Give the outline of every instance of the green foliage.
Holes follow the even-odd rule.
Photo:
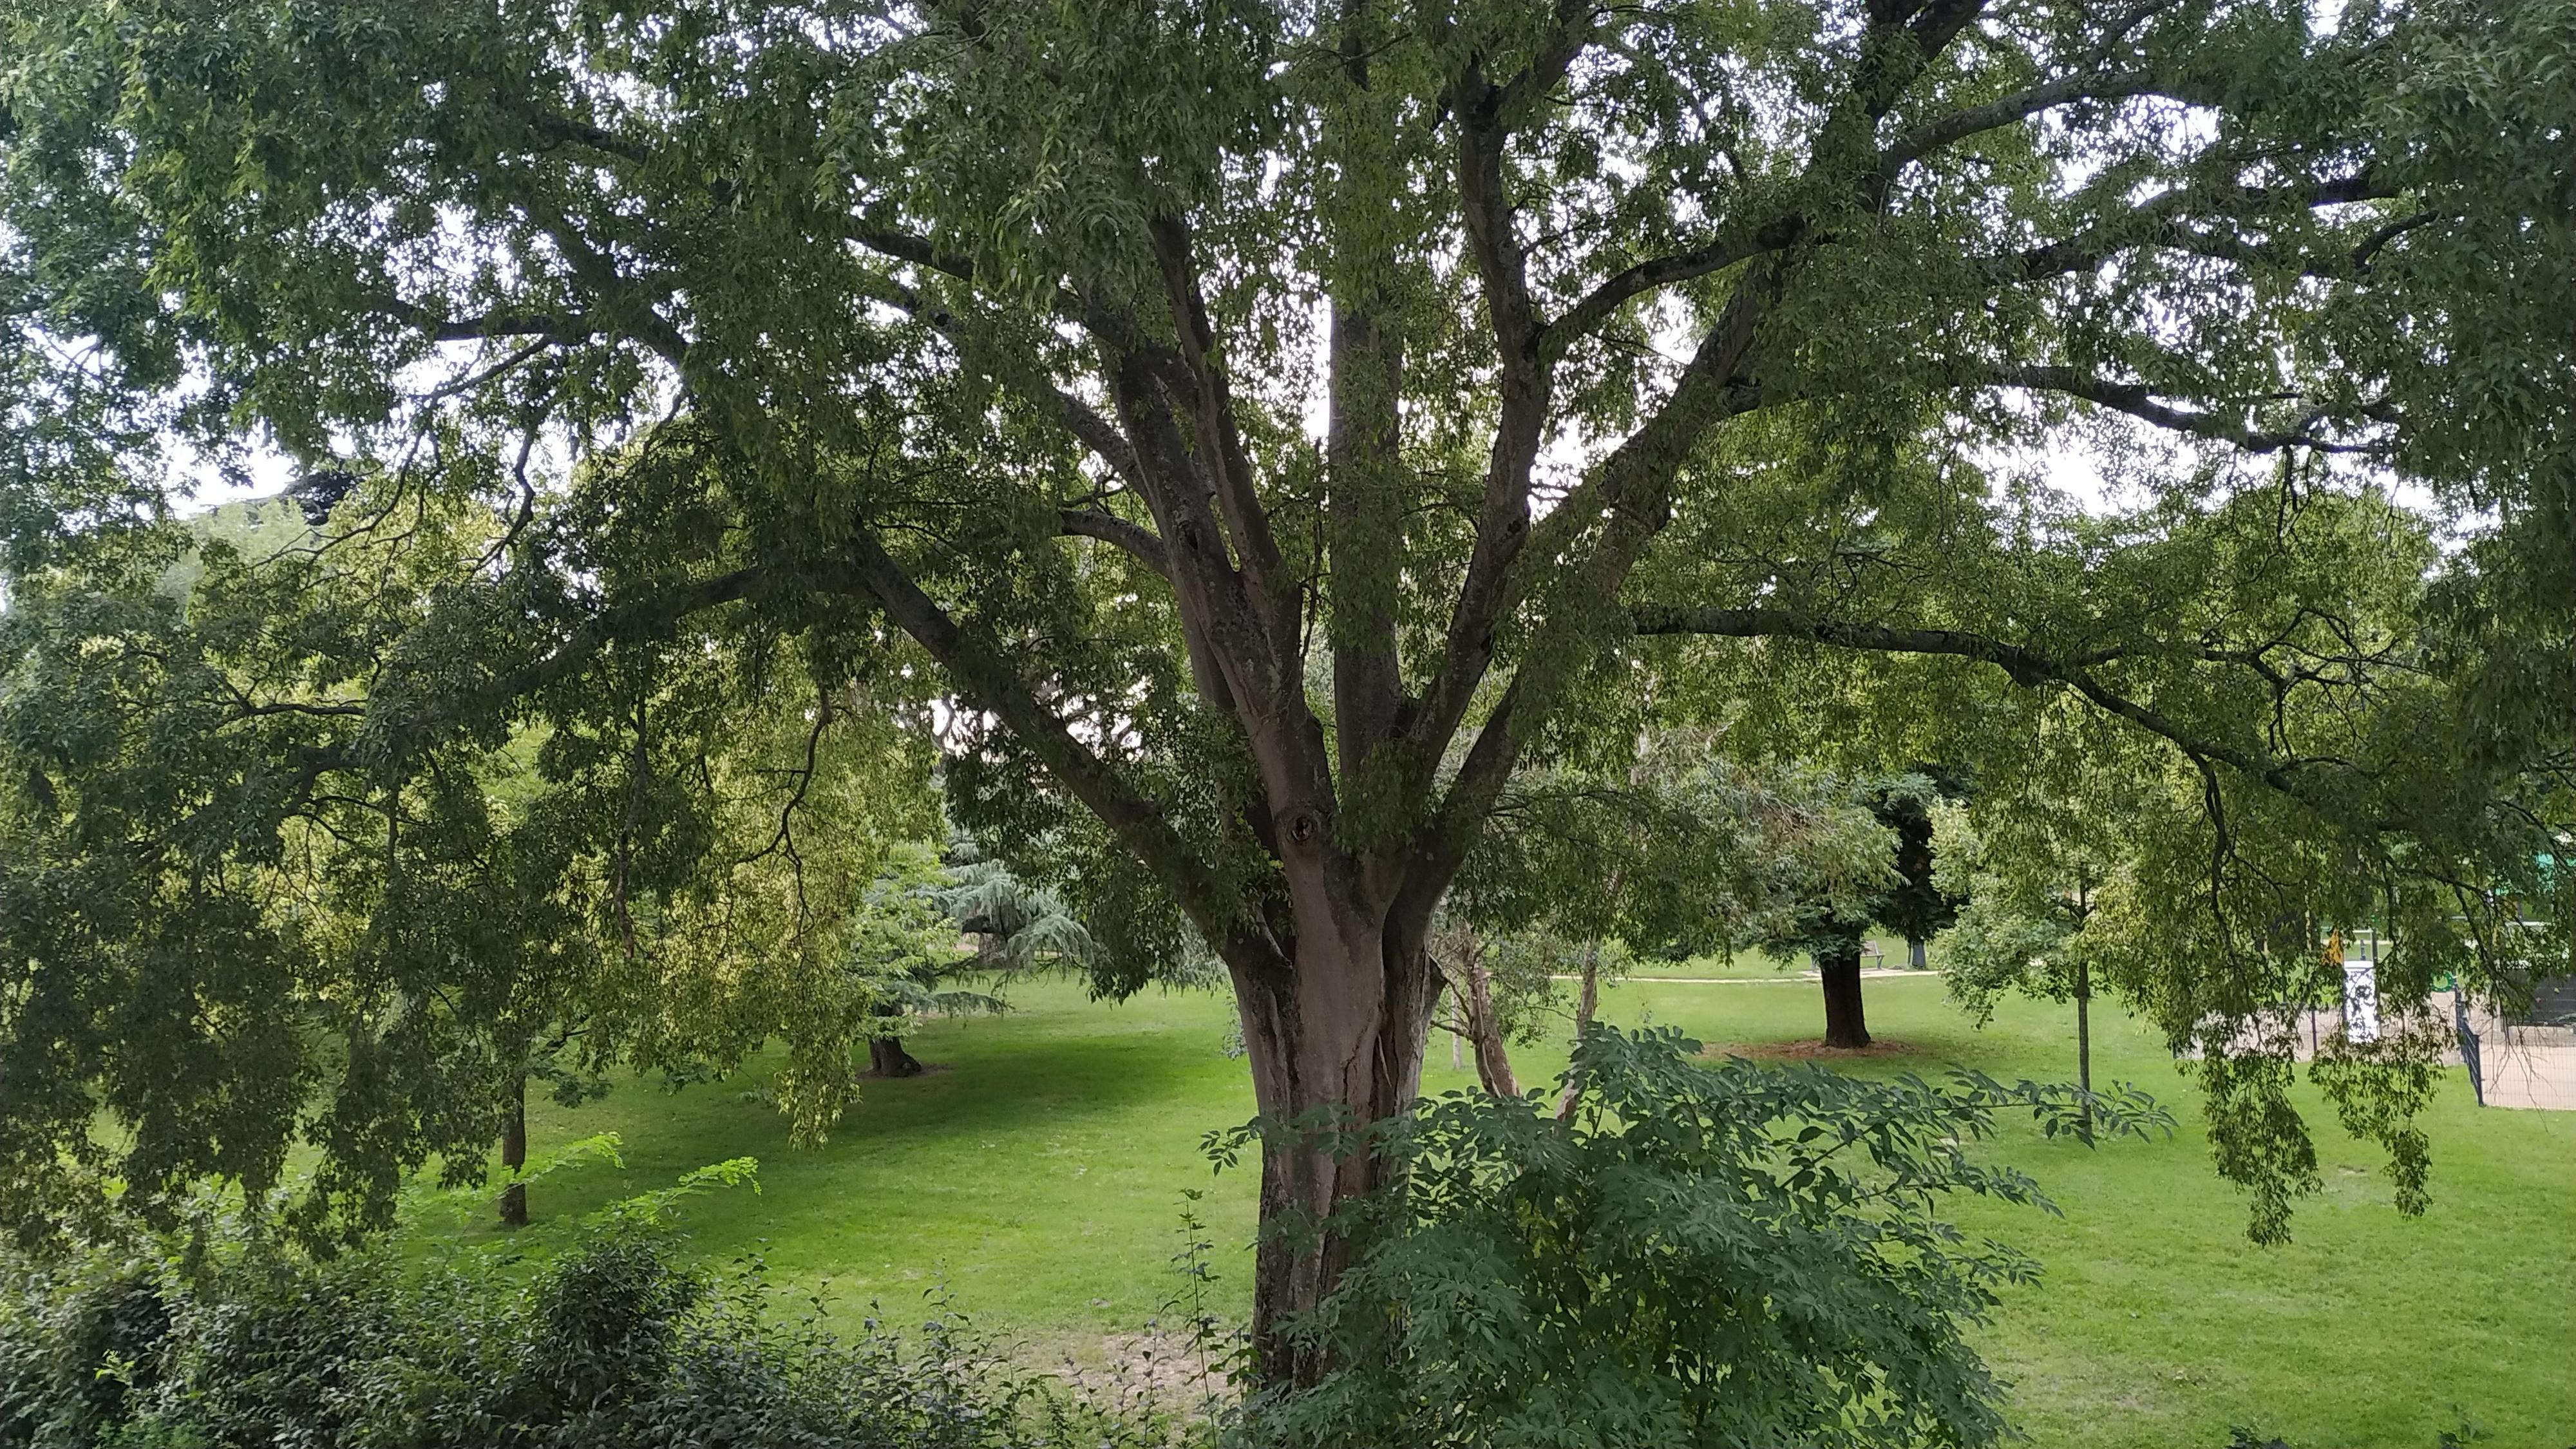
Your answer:
[[[488,1138],[497,1077],[589,1001],[597,1050],[672,1064],[794,1043],[777,1095],[813,1139],[846,1100],[845,1044],[873,1008],[850,984],[851,918],[939,750],[952,815],[1087,926],[1123,992],[1218,953],[1270,980],[1329,937],[1418,943],[1524,768],[1588,770],[1670,715],[1853,780],[1940,759],[2012,799],[2016,777],[2129,779],[2127,898],[2104,906],[2131,992],[2181,1045],[2276,1010],[2306,966],[2270,923],[2348,917],[2374,892],[2405,947],[2382,992],[2402,1008],[2445,972],[2488,994],[2576,951],[2576,876],[2539,870],[2576,821],[2576,600],[2565,547],[2576,513],[2568,0],[2100,5],[1963,3],[1271,6],[1237,3],[347,5],[16,2],[0,8],[0,712],[0,1030],[14,1109],[0,1136],[12,1220],[63,1219],[118,1174],[145,1206],[207,1175],[265,1188],[299,1138],[338,1164],[307,1217],[365,1226],[398,1174]],[[191,449],[236,469],[256,445],[358,486],[332,516],[348,547],[260,559],[213,549],[184,608],[153,591],[191,553],[164,481]],[[2412,1065],[2365,1061],[2364,1128],[2401,1141]],[[2093,444],[2115,498],[2083,508],[2027,462]],[[510,749],[534,749],[543,799],[496,811]],[[90,1141],[97,1106],[133,1130],[131,1151]]]
[[[977,938],[976,961],[984,969],[1000,974],[1049,969],[1084,972],[1096,990],[1113,994],[1121,983],[1102,945],[1054,892],[1022,882],[1001,862],[979,857],[970,846],[951,852],[955,857],[935,898],[959,930]]]
[[[2298,1203],[2293,1243],[2257,1252],[2244,1242],[2245,1206],[2212,1173],[2198,1085],[2172,1061],[2158,1027],[2108,998],[2094,1002],[2094,1076],[2146,1084],[2181,1121],[2175,1141],[2087,1148],[2008,1115],[1978,1156],[2034,1175],[2063,1217],[1991,1200],[1954,1201],[1949,1216],[1973,1236],[1998,1237],[2044,1265],[2038,1285],[2012,1291],[1972,1342],[2007,1389],[2006,1418],[2050,1449],[2213,1449],[2231,1422],[2257,1423],[2307,1449],[2388,1443],[2427,1449],[2464,1411],[2490,1426],[2494,1448],[2539,1444],[2576,1417],[2576,1384],[2533,1345],[2576,1341],[2576,1297],[2526,1290],[2576,1274],[2565,1204],[2576,1199],[2576,1117],[2477,1108],[2454,1067],[2423,1119],[2438,1168],[2426,1218],[2396,1215],[2378,1146],[2331,1131],[2331,1106],[2304,1080],[2290,1089],[2315,1132],[2323,1195]],[[791,1152],[785,1122],[721,1089],[671,1095],[622,1073],[612,1097],[574,1113],[535,1103],[532,1151],[608,1124],[624,1134],[623,1170],[600,1164],[540,1180],[540,1218],[570,1216],[717,1156],[758,1152],[763,1192],[729,1194],[687,1218],[689,1260],[717,1268],[744,1251],[764,1254],[788,1310],[817,1295],[838,1332],[855,1337],[875,1300],[897,1309],[938,1278],[1027,1364],[1141,1365],[1138,1326],[1161,1318],[1155,1380],[1199,1382],[1171,1272],[1176,1185],[1205,1178],[1201,1131],[1257,1113],[1247,1069],[1214,1049],[1236,1006],[1223,993],[1157,993],[1117,1004],[1093,1000],[1078,979],[1048,978],[1015,986],[1008,1018],[929,1020],[906,1045],[953,1070],[867,1089],[829,1148]],[[1872,1028],[1903,1046],[1835,1067],[1873,1078],[1967,1064],[2003,1081],[2073,1079],[2070,1010],[2013,995],[1977,1030],[1924,974],[1870,982]],[[1638,974],[1604,991],[1603,1020],[1667,1025],[1760,1059],[1815,1035],[1815,988],[1746,963],[1756,980],[1694,985]],[[1259,1173],[1219,1174],[1194,1206],[1212,1229],[1210,1307],[1228,1331],[1247,1320]],[[1510,1053],[1525,1086],[1544,1089],[1566,1063],[1567,1032],[1555,1025],[1543,1044]],[[1423,1071],[1427,1094],[1477,1089],[1476,1073],[1436,1042]],[[493,1241],[488,1193],[432,1240]]]
[[[871,1004],[871,976],[846,970],[856,942],[898,929],[867,891],[899,839],[934,825],[925,753],[882,712],[813,685],[801,701],[739,687],[791,662],[676,643],[621,656],[618,686],[529,699],[484,694],[489,670],[579,645],[456,580],[504,547],[506,519],[381,481],[358,489],[317,532],[284,500],[222,513],[188,529],[184,554],[147,547],[127,557],[152,575],[67,571],[21,580],[0,623],[0,750],[20,788],[0,801],[0,944],[12,966],[0,1003],[11,1094],[0,1149],[15,1188],[0,1219],[35,1236],[96,1216],[108,1199],[155,1218],[199,1179],[226,1179],[263,1204],[297,1144],[322,1154],[288,1218],[310,1236],[381,1227],[402,1177],[436,1158],[451,1182],[476,1176],[523,1073],[579,1097],[607,1063],[733,1062],[775,1036],[794,1046],[777,1095],[809,1137],[824,1133],[850,1091],[845,1049]],[[427,712],[398,721],[369,711],[398,697]]]
[[[307,1443],[432,1449],[501,1446],[715,1445],[767,1449],[827,1443],[861,1449],[987,1449],[1166,1444],[1177,1413],[1155,1397],[1121,1402],[1058,1385],[1013,1366],[935,1293],[924,1322],[906,1335],[869,1323],[846,1341],[779,1301],[755,1256],[722,1273],[683,1262],[667,1229],[674,1203],[707,1187],[749,1182],[748,1160],[689,1173],[680,1184],[543,1235],[546,1250],[452,1251],[424,1264],[378,1247],[316,1263],[204,1223],[182,1253],[146,1239],[43,1262],[0,1256],[0,1444],[16,1449],[106,1445],[210,1449]]]
[[[1937,885],[1965,902],[1949,927],[1934,939],[1933,955],[1954,997],[1981,1023],[1990,1018],[1999,995],[2016,989],[2061,1002],[2074,994],[2079,977],[2117,978],[2099,959],[2101,942],[2087,931],[2103,894],[2120,888],[2119,875],[2093,842],[2111,837],[2117,826],[2102,815],[2109,802],[2098,798],[2077,806],[2024,798],[1993,808],[1995,836],[1990,842],[1964,807],[1947,806],[1934,812],[1933,845]]]
[[[1880,915],[1901,878],[1895,873],[1895,834],[1873,818],[1866,791],[1814,767],[1732,758],[1725,739],[1685,729],[1647,732],[1625,753],[1579,769],[1571,765],[1532,770],[1507,791],[1486,834],[1460,876],[1453,906],[1467,921],[1533,959],[1551,958],[1544,971],[1563,971],[1565,955],[1605,941],[1635,956],[1721,954],[1762,945],[1801,951],[1816,934],[1861,930]]]
[[[1881,778],[1841,779],[1811,771],[1796,780],[1814,814],[1831,823],[1830,851],[1781,851],[1769,882],[1775,907],[1738,938],[1778,956],[1806,954],[1856,960],[1863,937],[1876,925],[1909,936],[1943,918],[1949,902],[1934,884],[1927,817],[1938,794],[1931,778],[1915,771]]]
[[[1006,1011],[1009,983],[1045,973],[1079,974],[1098,995],[1124,996],[1139,987],[1132,964],[1116,959],[1053,891],[1024,883],[999,861],[983,858],[971,841],[953,841],[943,860],[919,844],[897,847],[887,871],[870,887],[864,928],[853,950],[854,971],[873,997],[874,1035],[899,1035],[904,1018]],[[1213,964],[1202,954],[1165,969],[1159,980],[1165,987],[1215,984]],[[972,950],[959,950],[960,936],[973,939]]]
[[[850,1344],[773,1313],[754,1268],[730,1279],[678,1266],[643,1240],[608,1236],[561,1255],[525,1280],[470,1260],[420,1270],[370,1252],[320,1267],[244,1261],[187,1274],[147,1260],[70,1275],[13,1271],[0,1347],[0,1443],[37,1449],[74,1445],[244,1446],[293,1443],[434,1446],[701,1444],[784,1446],[827,1442],[879,1449],[962,1449],[1046,1442],[1017,1422],[1025,1389],[958,1321],[938,1316],[909,1343],[884,1334]]]
[[[1483,929],[1499,934],[1534,931],[1571,942],[1614,941],[1639,954],[1717,953],[1751,944],[1779,931],[1803,898],[1839,901],[1864,912],[1886,875],[1887,836],[1817,771],[1747,765],[1727,757],[1721,742],[1691,731],[1654,731],[1596,762],[1531,770],[1509,789],[1456,886],[1456,907]]]
[[[2170,1129],[2172,1119],[2137,1093],[2096,1096],[1958,1071],[1946,1082],[1857,1080],[1817,1068],[1763,1068],[1738,1058],[1707,1068],[1679,1033],[1593,1028],[1579,1044],[1568,1077],[1580,1094],[1568,1121],[1530,1101],[1455,1093],[1372,1130],[1406,1167],[1406,1192],[1358,1207],[1360,1256],[1320,1311],[1290,1330],[1329,1350],[1334,1368],[1312,1392],[1253,1408],[1255,1432],[1281,1444],[1891,1445],[2000,1443],[2000,1391],[1963,1336],[1994,1307],[1999,1286],[2029,1279],[2033,1265],[1997,1242],[1968,1239],[1936,1211],[1948,1195],[1972,1194],[2047,1208],[2034,1182],[1973,1152],[2002,1113],[2027,1108],[2049,1129],[2074,1132],[2081,1109],[2112,1134]],[[1360,1145],[1320,1124],[1257,1125],[1211,1143],[1221,1162],[1257,1132],[1324,1131],[1334,1152]]]

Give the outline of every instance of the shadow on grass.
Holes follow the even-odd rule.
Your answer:
[[[1200,1135],[1252,1114],[1247,1070],[1215,1049],[1174,1033],[1097,1036],[1051,1031],[1018,1034],[953,1028],[922,1033],[913,1048],[936,1068],[918,1077],[858,1080],[857,1096],[823,1144],[795,1146],[787,1119],[754,1091],[779,1061],[766,1053],[726,1079],[667,1090],[652,1076],[625,1076],[601,1102],[574,1109],[532,1104],[532,1125],[541,1146],[613,1132],[621,1138],[623,1167],[601,1161],[570,1168],[539,1183],[538,1211],[556,1217],[589,1212],[623,1195],[664,1185],[690,1169],[742,1155],[759,1159],[761,1180],[791,1200],[818,1183],[901,1178],[920,1183],[994,1171],[984,1153],[1022,1159],[1055,1138],[1116,1144],[1191,1168]],[[743,1205],[729,1215],[761,1217],[768,1207]],[[1186,1107],[1204,1104],[1204,1121]]]

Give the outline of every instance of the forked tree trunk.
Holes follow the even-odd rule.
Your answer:
[[[1481,951],[1468,951],[1461,969],[1467,980],[1469,1029],[1475,1052],[1480,1085],[1490,1094],[1516,1098],[1520,1093],[1493,1003],[1490,978]]]
[[[898,1037],[872,1038],[869,1044],[871,1074],[880,1077],[907,1077],[923,1074],[924,1065],[909,1054]]]
[[[1599,965],[1601,942],[1596,939],[1588,944],[1583,959],[1574,1024],[1574,1037],[1578,1044],[1595,1019],[1599,1000]],[[1571,1119],[1580,1094],[1580,1083],[1569,1074],[1558,1105],[1557,1115],[1560,1120]],[[1613,874],[1614,889],[1617,877]]]
[[[1819,945],[1815,955],[1822,981],[1826,1021],[1825,1041],[1828,1046],[1843,1048],[1867,1047],[1872,1041],[1865,1024],[1861,971],[1861,940],[1856,936],[1835,938]]]
[[[526,1183],[520,1179],[526,1163],[527,1147],[525,1104],[526,1076],[522,1074],[515,1079],[502,1131],[501,1160],[511,1179],[502,1192],[498,1205],[499,1223],[505,1228],[525,1227],[529,1221]]]
[[[1387,941],[1383,927],[1338,911],[1324,920],[1320,911],[1299,911],[1301,933],[1293,969],[1249,951],[1229,961],[1260,1113],[1270,1123],[1286,1123],[1319,1112],[1358,1126],[1401,1114],[1417,1097],[1439,977],[1418,943]],[[1335,1208],[1393,1182],[1392,1165],[1365,1152],[1335,1153],[1325,1143],[1272,1136],[1263,1143],[1260,1217],[1264,1229],[1256,1246],[1253,1328],[1256,1376],[1265,1388],[1300,1388],[1317,1382],[1328,1367],[1322,1355],[1289,1339],[1282,1327],[1322,1303],[1360,1247],[1328,1221]]]

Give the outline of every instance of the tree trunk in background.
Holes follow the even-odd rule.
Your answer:
[[[507,1228],[525,1227],[529,1221],[526,1185],[520,1178],[526,1162],[527,1146],[525,1107],[526,1078],[524,1073],[515,1078],[508,1110],[504,1120],[501,1144],[501,1161],[512,1179],[504,1189],[498,1204],[500,1226]]]
[[[906,1077],[920,1075],[924,1069],[923,1064],[909,1054],[897,1037],[872,1038],[869,1045],[871,1074],[881,1077]]]
[[[1461,995],[1453,988],[1448,991],[1449,1010],[1453,1071],[1463,1069],[1463,1053],[1466,1030]]]
[[[1866,1027],[1862,993],[1860,938],[1855,935],[1836,939],[1820,944],[1815,957],[1820,970],[1826,1015],[1825,1043],[1830,1046],[1844,1048],[1867,1047],[1872,1041]]]
[[[1489,976],[1480,949],[1467,952],[1462,969],[1467,978],[1469,1032],[1474,1046],[1480,1083],[1487,1092],[1502,1096],[1519,1096],[1519,1090],[1493,1006]]]
[[[2090,1092],[2089,1005],[2089,963],[2079,955],[2077,963],[2074,995],[2077,1013],[2079,1060],[2079,1086],[2086,1094]],[[2082,1108],[2082,1125],[2083,1138],[2088,1145],[2093,1141],[2093,1127],[2089,1097]]]
[[[1573,1034],[1578,1043],[1595,1018],[1599,999],[1599,962],[1601,942],[1595,939],[1587,947],[1583,960]],[[1557,1116],[1561,1120],[1569,1119],[1573,1113],[1581,1085],[1569,1075],[1558,1106]]]
[[[1916,971],[1928,970],[1927,948],[1924,940],[1916,938],[1909,940],[1909,968]]]
[[[1440,977],[1418,943],[1389,940],[1383,927],[1352,910],[1302,910],[1294,967],[1263,946],[1245,945],[1227,954],[1261,1117],[1275,1129],[1263,1139],[1259,1218],[1264,1230],[1256,1245],[1253,1335],[1256,1380],[1265,1388],[1294,1389],[1317,1383],[1328,1367],[1321,1356],[1282,1333],[1283,1323],[1320,1305],[1360,1248],[1329,1222],[1336,1207],[1392,1183],[1391,1165],[1366,1152],[1335,1153],[1326,1142],[1275,1130],[1318,1112],[1358,1126],[1401,1115],[1420,1094],[1420,1075]]]

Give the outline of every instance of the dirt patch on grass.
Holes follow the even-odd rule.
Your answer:
[[[1912,1044],[1891,1038],[1876,1038],[1868,1047],[1850,1048],[1831,1046],[1820,1039],[1762,1042],[1713,1043],[1704,1047],[1702,1056],[1715,1061],[1734,1056],[1760,1061],[1828,1061],[1913,1055],[1916,1050]]]
[[[1078,1398],[1098,1407],[1128,1411],[1155,1410],[1178,1415],[1184,1423],[1196,1424],[1237,1397],[1225,1378],[1224,1368],[1187,1338],[1151,1327],[1142,1332],[1112,1334],[1099,1339],[1085,1351],[1069,1352],[1052,1367],[1052,1374],[1071,1389]]]

